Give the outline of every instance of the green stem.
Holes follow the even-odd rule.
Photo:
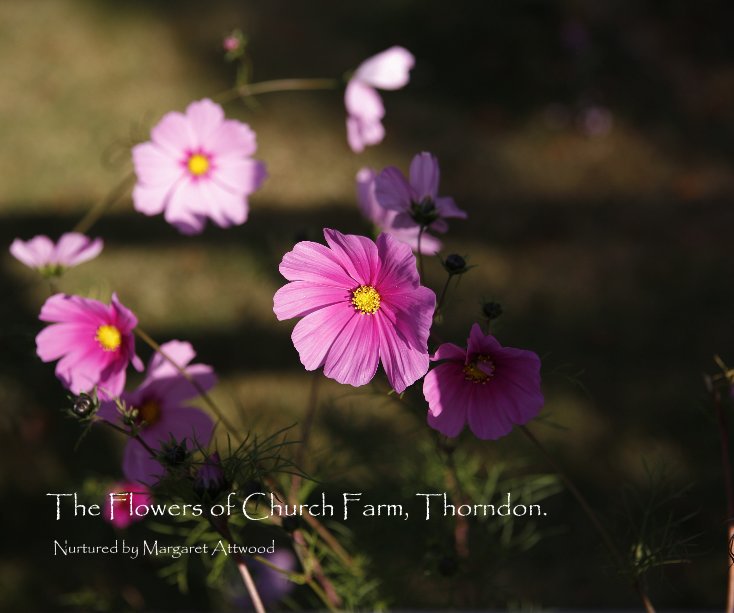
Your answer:
[[[105,198],[94,205],[76,225],[72,231],[84,234],[106,213],[108,209],[118,202],[125,194],[136,177],[134,173],[128,173],[121,182],[113,188]]]
[[[445,299],[449,286],[451,280],[453,275],[448,274],[446,281],[442,289],[436,308],[435,312],[434,319],[439,315]]]
[[[324,90],[337,89],[341,84],[340,79],[323,78],[301,79],[293,78],[295,79],[279,79],[241,85],[221,93],[214,97],[215,102],[225,103],[238,98],[245,98],[257,95],[270,93],[291,91]]]

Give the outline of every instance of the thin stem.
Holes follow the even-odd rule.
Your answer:
[[[326,78],[307,78],[303,79],[294,78],[290,79],[279,79],[241,85],[229,90],[223,92],[214,97],[214,100],[221,103],[225,103],[238,98],[246,98],[252,96],[269,93],[292,91],[319,90],[324,90],[337,89],[341,84],[340,79]]]
[[[129,173],[108,194],[105,198],[94,205],[74,227],[72,231],[85,234],[106,212],[110,208],[122,198],[129,188],[135,178],[135,173]]]
[[[320,377],[320,373],[316,370],[313,374],[308,404],[304,420],[302,424],[301,439],[301,443],[296,452],[295,465],[302,471],[308,446],[310,435],[318,405],[318,397]],[[291,481],[291,495],[292,503],[297,503],[298,495],[302,481],[302,474],[294,474]]]
[[[133,435],[130,431],[116,425],[108,421],[99,419],[99,421],[104,424],[113,429],[124,434],[129,437],[139,442],[151,456],[152,458],[156,459],[159,455],[137,434]]]
[[[417,239],[417,252],[419,271],[421,282],[425,283],[424,273],[423,256],[421,249],[422,236],[426,228],[422,223],[419,228],[419,231]]]
[[[439,314],[443,305],[451,279],[452,279],[453,275],[449,274],[448,273],[446,281],[442,289],[436,308],[434,318]]]
[[[717,419],[717,424],[719,433],[722,459],[722,465],[727,505],[728,543],[730,548],[733,541],[734,543],[734,490],[732,478],[731,462],[728,427],[725,413],[722,406],[720,394],[718,390],[712,390],[713,401]],[[734,611],[734,564],[730,563],[729,567],[727,587],[727,606],[726,610],[730,612]]]
[[[585,514],[596,530],[619,569],[624,569],[626,565],[624,556],[620,552],[611,536],[604,527],[597,515],[581,492],[566,473],[545,448],[526,426],[520,426],[520,429],[539,450],[556,472],[579,504]],[[640,581],[637,579],[633,581],[633,586],[640,597],[647,612],[654,613],[655,609],[646,594]]]
[[[451,447],[441,444],[440,447],[444,453],[446,458],[446,482],[452,496],[456,500],[458,504],[464,504],[467,500],[462,488],[453,454],[456,447]],[[464,559],[469,557],[469,523],[466,517],[457,514],[454,532],[455,551],[458,557]]]
[[[236,430],[200,384],[189,373],[167,354],[155,340],[139,327],[135,327],[134,333],[166,360],[175,367],[178,372],[194,387],[210,409],[232,434],[236,436]]]

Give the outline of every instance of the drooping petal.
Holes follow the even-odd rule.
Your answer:
[[[32,268],[39,268],[53,263],[54,244],[49,237],[43,235],[39,235],[26,242],[16,238],[10,246],[10,252],[13,256],[24,264]]]
[[[274,296],[274,312],[279,321],[285,320],[296,317],[301,317],[331,304],[344,303],[350,301],[350,295],[345,289],[329,286],[316,285],[311,282],[301,281],[295,281],[287,284],[278,290]]]
[[[408,211],[415,196],[400,170],[394,167],[387,167],[380,173],[375,180],[375,195],[379,204],[385,208],[401,212]]]
[[[378,251],[374,242],[364,236],[350,235],[345,235],[335,230],[329,229],[324,229],[324,237],[332,252],[346,272],[361,285],[373,285],[377,280],[380,270],[380,262],[378,258]]]
[[[394,46],[366,60],[356,69],[354,78],[381,89],[392,90],[404,87],[409,82],[409,72],[415,64],[415,57],[406,49],[399,46]]]
[[[378,329],[373,315],[355,313],[337,336],[327,354],[324,369],[324,375],[343,384],[348,384],[356,387],[364,385],[370,381],[375,375],[379,360],[380,350]]]
[[[362,122],[372,122],[380,120],[384,117],[385,113],[384,105],[380,96],[375,89],[356,80],[351,80],[346,87],[344,101],[348,114],[358,119]]]
[[[63,234],[60,238],[55,249],[55,259],[57,263],[63,266],[74,266],[90,260],[96,257],[103,250],[103,241],[99,238],[92,240],[83,234],[73,232]]]
[[[355,287],[357,281],[349,276],[333,252],[325,246],[311,241],[301,241],[295,245],[293,249],[284,255],[279,268],[280,273],[289,281],[304,281],[346,289]]]
[[[379,143],[384,139],[385,133],[384,127],[379,119],[371,119],[367,120],[358,118],[355,116],[349,116],[346,121],[347,129],[347,138],[350,148],[356,153],[360,153],[368,146],[375,145]]]
[[[415,348],[414,344],[407,341],[391,323],[384,317],[375,317],[379,327],[380,343],[380,358],[391,386],[396,392],[401,393],[428,371],[429,360],[427,350]]]
[[[411,162],[409,170],[409,181],[419,201],[425,198],[429,198],[435,201],[437,197],[440,174],[438,162],[437,158],[431,154],[426,152],[422,152],[415,156]]]
[[[423,390],[424,396],[429,406],[427,419],[429,426],[439,431],[446,436],[455,437],[459,435],[466,424],[470,389],[463,380],[462,368],[460,364],[454,363],[447,363],[438,366],[430,371],[424,379]]]
[[[303,365],[309,371],[315,370],[323,365],[327,354],[336,339],[352,317],[358,316],[355,311],[344,304],[334,304],[313,312],[303,318],[296,324],[291,337]]]

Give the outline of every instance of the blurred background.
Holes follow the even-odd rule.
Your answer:
[[[218,605],[195,575],[188,597],[157,578],[154,562],[86,557],[65,561],[50,555],[53,538],[102,543],[116,537],[109,525],[86,520],[54,522],[47,492],[77,491],[85,480],[119,478],[120,439],[95,431],[74,450],[79,428],[61,415],[66,398],[48,366],[36,359],[37,313],[50,288],[6,252],[13,238],[66,232],[131,170],[129,148],[166,112],[230,88],[235,69],[224,61],[221,39],[235,27],[247,33],[256,81],[287,77],[336,77],[394,43],[408,47],[418,59],[407,88],[385,94],[387,137],[382,144],[356,156],[347,148],[341,91],[283,93],[259,97],[254,108],[235,100],[225,112],[252,125],[271,177],[254,197],[248,224],[187,239],[162,220],[135,213],[127,197],[89,232],[106,240],[103,255],[63,277],[63,290],[106,299],[114,290],[156,340],[187,339],[223,379],[214,396],[245,429],[268,432],[303,419],[311,382],[289,340],[293,322],[275,322],[271,296],[283,282],[276,265],[299,237],[319,238],[323,226],[361,234],[370,231],[356,207],[354,177],[360,166],[406,168],[414,154],[425,149],[441,159],[441,189],[469,213],[469,222],[453,221],[443,252],[465,254],[474,267],[451,297],[439,335],[462,345],[485,300],[499,300],[505,309],[494,328],[502,344],[532,349],[542,355],[546,409],[534,430],[578,482],[623,543],[630,529],[625,514],[649,484],[651,473],[665,473],[672,514],[693,516],[679,526],[686,562],[650,574],[650,595],[657,605],[683,609],[722,606],[727,572],[725,505],[717,429],[701,374],[715,371],[714,354],[734,364],[732,252],[734,221],[734,56],[731,3],[605,1],[444,3],[422,0],[260,2],[38,0],[0,3],[0,220],[0,280],[4,289],[0,309],[0,501],[6,528],[0,560],[0,609],[201,609]],[[422,526],[390,531],[379,523],[354,525],[353,547],[368,557],[382,597],[395,608],[480,608],[488,606],[637,607],[636,595],[614,571],[591,528],[565,491],[549,499],[545,535],[533,548],[494,564],[491,545],[477,552],[474,571],[447,577],[430,569]],[[382,397],[323,382],[310,465],[334,491],[414,492],[409,476],[427,426]],[[536,473],[551,469],[517,431],[504,440],[475,447],[489,463],[521,458]],[[428,279],[435,288],[444,280],[438,262],[428,263]],[[501,591],[482,593],[484,583],[501,586]]]

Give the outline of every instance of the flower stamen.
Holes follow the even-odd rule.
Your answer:
[[[104,351],[115,351],[121,346],[121,334],[117,327],[110,325],[100,325],[96,332],[95,338]]]
[[[196,177],[202,176],[208,172],[210,167],[210,161],[207,156],[199,153],[197,153],[190,156],[187,162],[187,166],[190,174]]]
[[[138,419],[143,422],[148,426],[152,425],[157,422],[160,418],[161,409],[159,403],[154,400],[146,400],[138,410]]]
[[[375,313],[380,309],[381,297],[377,290],[372,285],[363,285],[352,291],[352,299],[351,301],[357,311],[362,313],[371,315]]]
[[[485,384],[494,377],[495,367],[494,363],[488,355],[479,355],[474,360],[463,367],[463,371],[465,375],[465,380],[477,383]]]

